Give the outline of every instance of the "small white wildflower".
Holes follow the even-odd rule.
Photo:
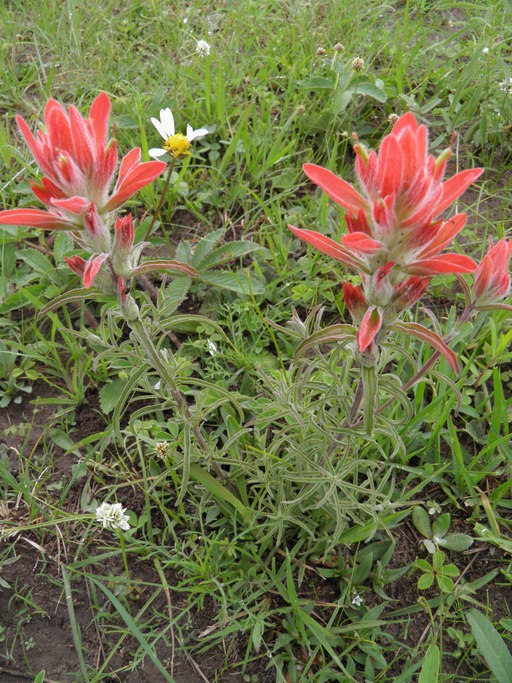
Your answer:
[[[159,379],[154,386],[154,388],[157,392],[160,388],[161,386],[161,382]]]
[[[200,55],[201,57],[205,57],[209,55],[210,53],[210,48],[211,50],[209,43],[204,40],[200,40],[197,42],[196,49],[196,53]]]
[[[500,90],[507,93],[508,94],[512,94],[512,77],[510,77],[507,82],[506,80],[499,82],[498,86]]]
[[[399,116],[395,113],[390,113],[388,117],[388,122],[390,125],[394,125],[399,119]]]
[[[175,129],[174,118],[170,108],[160,110],[160,121],[152,116],[151,121],[159,133],[165,141],[162,148],[153,148],[148,151],[151,157],[157,158],[167,153],[175,158],[190,155],[191,142],[195,139],[208,134],[208,130],[204,128],[193,130],[191,126],[187,124],[186,135],[179,133],[175,133]]]
[[[351,604],[358,607],[362,605],[364,601],[362,597],[358,594],[356,594],[352,599]]]
[[[102,523],[103,527],[113,530],[119,529],[125,531],[130,528],[129,520],[128,516],[124,514],[127,510],[119,503],[110,504],[104,501],[96,510],[96,520]]]
[[[155,445],[155,451],[158,458],[163,459],[165,458],[169,450],[169,443],[167,442],[160,442]]]
[[[489,52],[489,47],[484,47],[482,50],[482,54],[488,54]]]
[[[432,516],[436,514],[437,511],[435,507],[430,507],[428,510],[428,514]]]
[[[213,356],[216,355],[218,350],[216,345],[213,341],[209,339],[207,342],[208,349],[209,353]]]

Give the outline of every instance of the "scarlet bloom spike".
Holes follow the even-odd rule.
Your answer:
[[[40,182],[32,184],[33,194],[48,207],[47,211],[19,209],[0,212],[0,224],[20,225],[76,231],[85,229],[85,208],[93,204],[96,212],[100,217],[115,210],[135,193],[162,173],[166,166],[163,162],[155,161],[140,163],[140,149],[133,150],[122,160],[119,176],[113,194],[108,195],[117,164],[117,144],[115,139],[108,141],[108,121],[111,105],[107,93],[100,93],[91,106],[88,118],[83,118],[75,107],[70,106],[68,113],[56,100],[50,99],[45,106],[44,119],[45,128],[34,136],[22,116],[16,117],[19,129],[44,175]],[[94,245],[95,249],[102,250],[105,245]]]
[[[510,288],[509,262],[512,255],[512,240],[507,241],[504,237],[493,246],[491,241],[489,241],[489,250],[477,268],[474,285],[474,292],[476,304],[489,304],[494,303],[506,296],[509,292]]]
[[[464,171],[443,182],[443,177],[450,150],[445,150],[436,160],[428,151],[427,127],[418,124],[413,114],[409,112],[398,119],[389,135],[382,140],[378,154],[365,148],[358,142],[355,146],[357,175],[361,192],[328,170],[312,164],[303,165],[306,175],[347,211],[346,221],[349,234],[341,239],[345,250],[341,253],[334,242],[312,231],[299,231],[291,227],[295,234],[325,253],[351,266],[348,252],[367,263],[366,272],[373,272],[375,263],[382,263],[382,254],[405,272],[417,275],[428,275],[438,273],[466,273],[474,271],[477,266],[469,257],[457,254],[438,254],[449,244],[465,223],[465,214],[457,216],[444,223],[436,219],[481,175],[483,169],[472,169]]]
[[[370,307],[363,317],[357,335],[357,339],[359,351],[363,352],[371,349],[374,340],[382,326],[382,315],[381,310],[377,307]]]

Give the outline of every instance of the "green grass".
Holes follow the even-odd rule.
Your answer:
[[[14,0],[0,7],[3,32],[0,44],[0,197],[3,208],[32,205],[29,183],[37,171],[14,123],[18,112],[34,127],[49,96],[84,112],[102,89],[111,97],[120,153],[160,144],[149,118],[170,105],[178,128],[207,126],[210,134],[195,142],[192,159],[178,163],[152,239],[153,248],[198,267],[200,280],[155,280],[156,300],[142,289],[137,296],[154,344],[169,357],[168,371],[187,399],[191,416],[183,412],[108,299],[60,306],[37,317],[52,299],[79,285],[63,260],[74,249],[70,237],[2,226],[0,236],[0,452],[0,673],[19,672],[34,679],[44,667],[49,680],[106,681],[351,681],[444,682],[506,680],[512,628],[510,605],[512,532],[510,319],[504,311],[485,314],[460,330],[453,344],[463,371],[455,379],[444,359],[403,398],[399,389],[432,355],[428,345],[397,338],[383,350],[386,373],[378,398],[382,410],[372,437],[343,425],[356,399],[356,376],[343,343],[314,345],[309,335],[347,320],[340,285],[345,269],[294,240],[287,222],[338,238],[344,229],[338,208],[308,185],[301,165],[316,162],[353,181],[352,132],[373,148],[390,129],[389,115],[410,110],[429,126],[432,151],[438,154],[458,132],[448,172],[484,165],[487,173],[457,203],[469,218],[459,248],[480,261],[488,241],[510,234],[509,213],[512,95],[498,84],[509,81],[511,9],[506,2],[407,1],[398,3],[327,1],[169,2],[150,0],[57,3]],[[435,565],[416,521],[420,507],[433,522],[449,512],[449,534],[464,533],[476,539],[468,551],[446,550],[444,565],[455,564],[452,583],[434,580]],[[427,305],[440,317],[442,337],[451,332],[462,295],[454,279],[433,278]],[[123,540],[96,525],[93,510],[105,500],[128,508],[132,527]],[[159,179],[129,202],[138,218],[149,215],[137,234],[141,239],[157,206],[164,181]],[[73,655],[66,663],[39,658],[45,630],[57,639],[65,632]],[[66,614],[64,632],[45,602],[50,595]],[[198,448],[190,425],[199,425],[207,439],[207,452]],[[194,52],[198,38],[212,45],[207,59]],[[365,60],[359,75],[349,67],[356,56]],[[433,578],[429,590],[417,583],[425,574]]]

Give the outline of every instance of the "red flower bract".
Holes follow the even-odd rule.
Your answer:
[[[427,129],[419,124],[411,113],[407,113],[396,122],[390,134],[383,139],[378,153],[366,150],[362,144],[356,144],[356,171],[362,192],[358,192],[354,187],[328,170],[312,164],[305,164],[303,168],[307,176],[347,211],[347,226],[349,233],[342,238],[342,246],[313,231],[290,227],[296,235],[325,253],[363,272],[372,273],[376,265],[391,261],[407,273],[426,276],[437,273],[465,273],[475,271],[476,265],[473,260],[462,254],[446,254],[439,256],[439,252],[448,245],[465,224],[465,214],[460,214],[445,222],[436,219],[482,173],[483,169],[472,169],[462,172],[443,182],[444,171],[451,152],[448,148],[436,159],[427,153]]]
[[[474,292],[477,305],[482,304],[493,303],[506,296],[509,292],[510,287],[509,262],[512,255],[512,240],[507,242],[505,238],[501,238],[496,245],[492,246],[492,242],[489,242],[489,250],[477,268],[474,285]]]
[[[39,183],[32,182],[32,189],[37,198],[48,207],[47,211],[36,209],[14,209],[0,212],[0,224],[27,225],[49,229],[83,230],[85,226],[85,217],[95,212],[102,220],[106,214],[114,211],[142,187],[151,182],[165,169],[165,163],[156,161],[140,163],[140,150],[136,148],[126,155],[121,163],[119,175],[113,193],[108,194],[117,165],[117,144],[115,139],[108,140],[108,121],[111,105],[107,93],[101,93],[92,103],[88,118],[83,118],[75,107],[71,105],[67,113],[59,103],[52,99],[47,102],[44,114],[45,130],[33,135],[28,125],[21,116],[17,116],[18,126],[44,176]]]

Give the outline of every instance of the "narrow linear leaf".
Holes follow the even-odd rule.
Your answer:
[[[147,641],[132,617],[113,593],[96,578],[92,575],[89,575],[89,580],[93,582],[105,595],[112,604],[127,626],[131,635],[135,637],[149,658],[162,675],[164,680],[168,683],[176,683],[159,659],[156,653]]]
[[[353,326],[346,324],[336,324],[313,333],[306,339],[301,342],[297,347],[294,355],[297,356],[301,355],[311,348],[323,344],[345,341],[345,340],[352,339],[355,335],[355,330]]]
[[[190,477],[202,485],[214,496],[228,503],[238,511],[246,522],[251,520],[252,514],[250,510],[244,506],[242,502],[229,491],[217,480],[207,472],[196,464],[190,465]]]

